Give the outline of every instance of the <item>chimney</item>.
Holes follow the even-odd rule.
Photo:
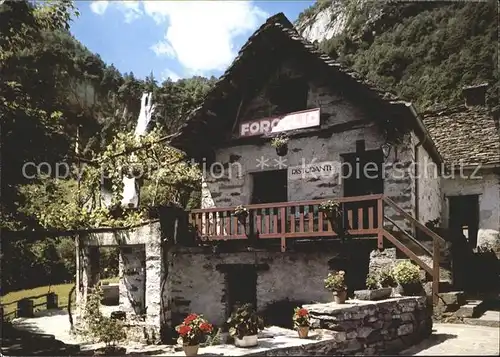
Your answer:
[[[465,100],[465,107],[480,106],[484,106],[486,103],[486,92],[490,84],[486,83],[476,85],[464,87],[462,89],[462,94]]]

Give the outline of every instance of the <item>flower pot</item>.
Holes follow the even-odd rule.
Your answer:
[[[341,291],[334,293],[334,299],[335,303],[340,304],[344,304],[347,298],[347,291]]]
[[[240,222],[240,224],[245,226],[246,224],[246,220],[247,216],[239,216],[237,217],[239,224]]]
[[[199,345],[188,345],[184,344],[183,347],[184,352],[186,356],[194,356],[198,355],[198,353]]]
[[[299,326],[298,329],[299,338],[306,338],[308,337],[309,327],[310,326]]]
[[[403,284],[399,283],[397,289],[398,293],[402,296],[419,296],[422,291],[422,285],[419,283],[415,283]]]
[[[257,345],[258,341],[258,337],[257,335],[253,335],[251,336],[245,336],[241,339],[240,339],[237,337],[233,338],[235,339],[235,346],[240,347],[244,347],[242,348],[248,347],[252,347]]]
[[[283,156],[287,155],[288,151],[288,147],[287,145],[283,145],[283,146],[276,147],[276,152],[278,156]]]

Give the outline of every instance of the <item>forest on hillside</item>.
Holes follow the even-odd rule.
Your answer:
[[[146,91],[152,92],[157,108],[150,125],[156,136],[161,137],[176,131],[191,110],[197,107],[216,79],[199,77],[186,78],[175,82],[169,79],[160,84],[152,74],[144,79],[137,79],[133,73],[120,73],[112,64],[108,64],[73,37],[70,31],[71,22],[79,13],[71,0],[33,4],[28,1],[5,1],[0,4],[0,180],[0,226],[2,230],[2,292],[26,286],[35,280],[38,284],[73,280],[74,250],[73,237],[40,239],[27,233],[45,229],[76,228],[71,220],[81,222],[87,217],[98,223],[100,218],[86,216],[71,202],[78,190],[76,180],[73,175],[64,180],[56,180],[47,174],[28,179],[22,170],[25,163],[46,163],[53,169],[58,162],[75,163],[77,139],[79,158],[92,160],[109,152],[118,152],[127,138],[116,141],[117,134],[133,132],[137,121],[142,93]],[[156,181],[155,194],[167,201],[172,198],[169,186]],[[147,189],[153,186],[145,184],[142,205],[147,206],[151,197]],[[116,256],[112,254],[107,259],[116,262]]]
[[[299,16],[298,22],[304,23],[313,19],[314,15],[330,6],[341,6],[349,16],[345,30],[333,38],[319,42],[320,49],[381,87],[395,92],[401,97],[414,103],[420,110],[437,105],[453,105],[461,102],[461,87],[487,82],[491,85],[488,94],[488,104],[494,108],[498,108],[499,73],[498,66],[499,31],[498,26],[498,2],[490,0],[482,2],[416,1],[405,2],[397,1],[319,0]],[[335,17],[330,21],[338,21]]]

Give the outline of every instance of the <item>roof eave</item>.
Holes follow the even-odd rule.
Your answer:
[[[425,125],[414,107],[413,103],[400,100],[402,101],[391,101],[390,104],[395,105],[404,106],[410,113],[412,117],[417,125],[418,131],[416,131],[418,137],[423,143],[422,145],[429,151],[432,158],[439,164],[444,163],[444,159],[439,152],[435,143]]]

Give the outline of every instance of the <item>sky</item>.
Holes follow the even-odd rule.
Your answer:
[[[314,1],[230,1],[226,0],[212,1],[165,1],[161,0],[151,1],[100,1],[75,1],[81,15],[72,22],[71,29],[72,34],[91,51],[100,55],[104,62],[115,65],[121,73],[132,72],[139,78],[144,78],[152,72],[157,80],[186,78],[195,75],[219,77],[231,63],[249,36],[271,16],[282,11],[291,22],[295,21],[299,13],[314,3]]]

